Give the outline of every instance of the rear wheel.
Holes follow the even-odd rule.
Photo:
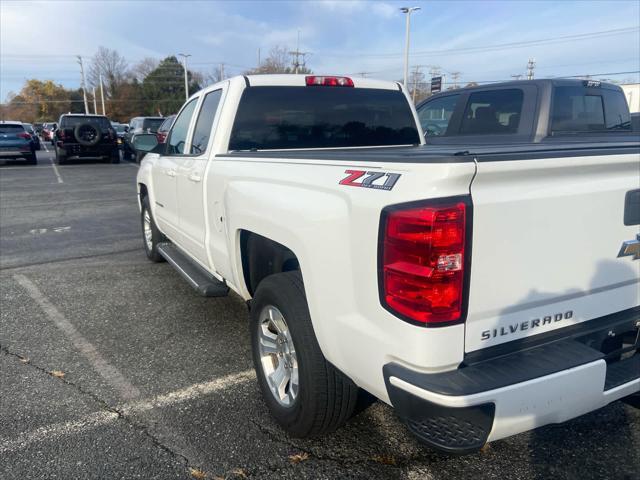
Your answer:
[[[260,388],[266,404],[274,418],[286,432],[295,437],[306,437],[332,431],[344,424],[352,416],[357,406],[359,388],[324,358],[314,333],[307,305],[301,273],[296,271],[271,275],[260,283],[253,299],[250,322],[253,358]]]
[[[161,233],[157,227],[153,218],[151,210],[149,206],[149,201],[148,196],[142,199],[141,220],[143,239],[146,256],[153,262],[160,262],[164,261],[164,257],[161,256],[158,250],[158,244],[167,241],[166,237]]]

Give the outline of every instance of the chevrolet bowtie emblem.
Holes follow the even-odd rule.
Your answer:
[[[618,255],[618,257],[621,257],[633,255],[633,260],[636,260],[640,258],[640,234],[638,234],[635,240],[631,240],[623,242],[622,246]]]

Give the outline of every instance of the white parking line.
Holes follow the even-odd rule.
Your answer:
[[[46,143],[43,142],[45,141],[41,141],[41,146],[44,147],[45,151],[48,152],[50,151],[48,149]]]
[[[51,321],[70,339],[74,346],[89,362],[97,373],[103,377],[120,395],[124,400],[130,400],[140,396],[139,390],[134,386],[112,365],[106,361],[93,345],[82,336],[78,331],[41,292],[36,285],[29,280],[25,275],[19,274],[12,276],[27,292],[30,296],[40,307]]]
[[[255,371],[251,369],[228,375],[208,382],[192,385],[183,389],[154,397],[150,399],[120,405],[114,409],[125,415],[130,415],[145,412],[155,408],[161,408],[205,396],[218,391],[252,380],[255,376]],[[0,437],[0,453],[6,453],[22,449],[33,443],[45,440],[54,440],[63,436],[78,433],[114,422],[118,419],[119,414],[109,411],[100,411],[86,415],[78,420],[44,426],[29,432],[22,433],[12,439]]]
[[[52,166],[52,167],[57,178],[58,183],[62,184],[63,183],[64,183],[62,178],[58,170],[54,160],[55,159],[51,158],[50,159]]]

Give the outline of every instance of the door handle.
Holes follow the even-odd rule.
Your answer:
[[[175,177],[176,175],[176,170],[172,169],[167,169],[166,171],[165,169],[165,174],[171,177]]]
[[[188,177],[189,180],[198,183],[196,182],[200,182],[202,179],[199,175],[195,173],[191,173]]]

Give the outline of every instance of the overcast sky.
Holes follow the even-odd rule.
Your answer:
[[[614,76],[610,73],[640,71],[640,1],[455,1],[260,1],[104,1],[39,2],[0,0],[0,99],[5,99],[9,91],[17,92],[27,78],[51,79],[68,87],[79,87],[79,69],[74,55],[81,55],[89,59],[100,45],[116,49],[132,63],[148,56],[162,58],[180,52],[191,53],[190,64],[195,70],[208,71],[225,62],[225,72],[232,76],[256,65],[258,48],[264,56],[274,44],[295,48],[299,30],[301,35],[300,50],[309,51],[308,66],[317,73],[347,73],[370,72],[369,76],[390,79],[402,79],[405,20],[399,6],[417,5],[423,8],[412,16],[411,65],[437,65],[445,72],[460,72],[461,82],[509,80],[513,74],[524,74],[529,56],[536,59],[536,77],[594,74],[606,78],[639,80],[638,73]],[[481,48],[488,46],[515,43],[507,48]]]

